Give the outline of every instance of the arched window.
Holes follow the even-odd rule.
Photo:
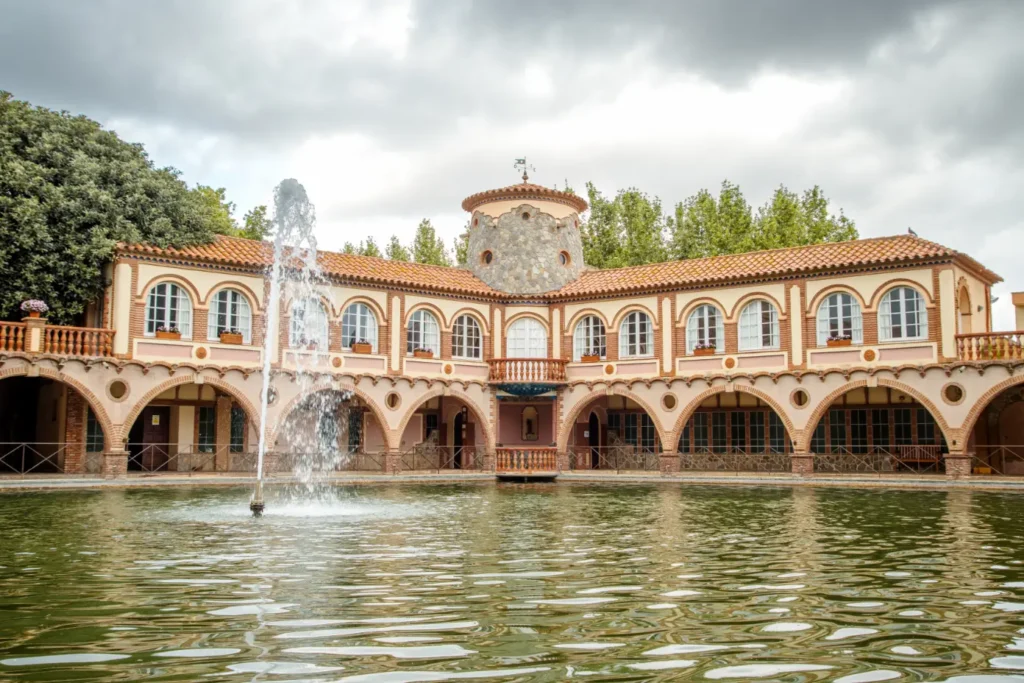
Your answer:
[[[722,314],[714,305],[704,304],[697,307],[690,315],[687,322],[686,343],[686,352],[691,355],[696,349],[713,348],[716,353],[724,351],[724,323]]]
[[[619,354],[621,358],[650,356],[654,354],[653,335],[653,329],[650,318],[647,314],[641,311],[633,311],[624,318],[620,326],[619,335]]]
[[[457,358],[478,359],[482,358],[482,337],[480,327],[476,319],[466,313],[456,319],[453,326],[452,343],[452,355]]]
[[[428,310],[420,309],[411,314],[407,329],[407,353],[412,353],[417,349],[426,349],[438,356],[440,347],[439,338],[439,327],[436,318]]]
[[[375,316],[370,307],[363,303],[353,303],[344,310],[342,318],[342,348],[351,350],[353,343],[366,342],[371,344],[373,353],[377,353],[378,334],[377,322]]]
[[[879,340],[884,342],[927,338],[927,314],[923,298],[915,288],[903,286],[890,289],[882,299],[879,308]]]
[[[574,332],[574,360],[579,361],[584,356],[598,356],[603,359],[607,357],[606,343],[606,330],[603,322],[599,317],[592,315],[587,315],[577,325]]]
[[[156,285],[151,289],[147,300],[145,336],[155,336],[156,331],[179,331],[182,337],[188,339],[192,337],[192,302],[184,288],[174,283],[164,282]]]
[[[775,307],[767,300],[757,300],[749,303],[742,309],[740,317],[739,342],[739,351],[778,349],[780,345],[778,313]]]
[[[517,320],[509,326],[507,334],[507,358],[547,358],[547,346],[546,331],[543,325],[534,318],[525,317]]]
[[[222,332],[236,332],[241,333],[243,342],[247,344],[251,343],[251,311],[249,303],[245,296],[237,290],[231,289],[222,289],[212,298],[208,314],[208,340],[217,340]]]
[[[314,297],[311,297],[294,301],[291,310],[289,346],[296,347],[315,346],[316,350],[327,351],[329,341],[327,312],[320,300]]]
[[[817,317],[817,341],[819,346],[825,346],[830,338],[835,339],[841,339],[850,338],[853,344],[863,344],[862,319],[861,309],[857,300],[850,294],[842,292],[837,292],[826,297],[819,307]]]

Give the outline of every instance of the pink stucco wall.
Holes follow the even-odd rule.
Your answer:
[[[522,412],[528,406],[524,404],[509,404],[501,403],[499,407],[499,430],[498,441],[504,445],[520,445],[549,446],[555,439],[552,421],[552,403],[531,404],[537,409],[539,425],[539,439],[535,441],[524,442],[522,438]]]

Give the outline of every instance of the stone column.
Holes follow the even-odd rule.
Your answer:
[[[35,317],[26,317],[22,319],[26,326],[26,335],[24,343],[25,352],[34,353],[42,352],[44,336],[44,329],[47,322],[47,318]]]
[[[971,476],[972,470],[972,465],[974,453],[948,453],[943,455],[945,466],[945,471],[948,478],[954,479],[967,478]]]
[[[791,470],[793,474],[800,476],[805,476],[813,474],[814,470],[814,453],[791,453]]]
[[[481,455],[481,472],[495,472],[495,453],[492,451],[484,451]]]
[[[79,474],[84,472],[85,466],[87,404],[83,396],[69,387],[67,393],[65,431],[65,445],[63,471],[67,474]]]
[[[232,401],[230,397],[222,395],[218,395],[216,400],[215,413],[215,471],[227,471],[230,466],[230,450],[231,416]]]
[[[566,472],[570,471],[570,454],[566,451],[556,453],[556,458],[557,467],[559,472]]]
[[[659,454],[659,469],[662,476],[670,476],[674,474],[678,474],[680,470],[680,456],[678,452],[672,451],[665,451]]]
[[[129,454],[127,450],[123,448],[112,448],[104,452],[103,467],[103,474],[105,479],[114,479],[127,477],[127,463]]]

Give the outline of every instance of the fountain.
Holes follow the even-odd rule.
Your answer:
[[[270,296],[267,314],[267,331],[279,330],[281,297],[286,293],[294,303],[290,323],[290,347],[299,347],[287,356],[293,365],[300,398],[294,419],[288,417],[278,433],[286,436],[294,458],[293,468],[296,476],[309,492],[322,492],[326,477],[347,454],[348,405],[353,393],[346,391],[313,391],[318,379],[325,374],[329,338],[327,318],[320,302],[331,301],[330,291],[317,259],[317,246],[314,234],[315,210],[302,185],[296,179],[285,179],[275,189],[275,233],[272,263],[270,267]],[[271,355],[268,342],[263,364],[261,402],[261,426],[258,449],[256,486],[250,502],[250,509],[254,516],[261,516],[265,508],[263,484],[267,444],[268,407],[271,400]]]

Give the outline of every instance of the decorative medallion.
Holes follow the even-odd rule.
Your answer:
[[[873,362],[876,358],[876,352],[872,349],[864,350],[863,357],[866,362]]]
[[[725,359],[725,367],[728,369],[732,369],[736,366],[736,362],[735,358],[730,357]]]
[[[444,372],[449,375],[453,373],[453,366],[450,364],[446,364],[444,367]]]
[[[331,362],[332,366],[336,368],[340,368],[342,364],[342,359],[339,357],[334,357]]]
[[[207,348],[201,346],[196,349],[195,354],[198,359],[205,359],[208,354]]]
[[[605,373],[605,374],[610,375],[614,374],[615,369],[613,365],[611,364],[607,364],[604,369]]]
[[[965,395],[965,391],[961,384],[955,383],[949,383],[944,386],[942,390],[942,398],[947,404],[954,405],[958,405],[963,402]]]

